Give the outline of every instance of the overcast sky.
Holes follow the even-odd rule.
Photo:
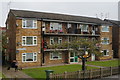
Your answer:
[[[105,0],[101,1],[103,0],[98,0],[98,2],[96,2],[93,0],[90,3],[90,0],[89,1],[89,2],[86,0],[84,0],[84,3],[83,0],[76,0],[76,3],[75,0],[69,0],[69,3],[68,0],[59,0],[61,1],[49,0],[50,1],[46,0],[42,1],[34,0],[29,0],[29,2],[25,1],[26,2],[22,1],[19,0],[19,2],[14,0],[10,0],[8,1],[4,0],[4,1],[0,2],[1,7],[0,8],[0,26],[5,26],[5,23],[9,9],[26,10],[45,12],[59,13],[64,14],[78,15],[82,16],[93,17],[103,18],[104,19],[106,17],[110,19],[117,20],[118,20],[118,1],[120,0],[107,0],[106,2],[102,2]],[[9,2],[10,1],[12,2]]]

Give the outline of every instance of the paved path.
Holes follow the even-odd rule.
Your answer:
[[[106,67],[100,66],[92,65],[88,64],[84,64],[87,66],[94,67],[100,68],[104,68]],[[80,63],[81,65],[83,64],[81,63]]]
[[[17,71],[16,73],[14,68],[12,68],[9,70],[6,69],[8,68],[4,66],[3,68],[2,66],[2,72],[5,76],[7,78],[24,78],[30,80],[34,80],[36,79],[31,79],[33,78],[27,75],[21,71]]]

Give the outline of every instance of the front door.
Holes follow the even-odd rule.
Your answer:
[[[78,53],[72,52],[70,54],[70,63],[78,63],[78,58],[77,54]]]
[[[91,61],[95,61],[95,54],[92,54],[91,57]]]

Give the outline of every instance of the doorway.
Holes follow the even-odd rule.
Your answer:
[[[78,57],[76,52],[70,52],[70,63],[78,63]]]
[[[91,57],[91,61],[95,61],[95,54],[92,54]]]

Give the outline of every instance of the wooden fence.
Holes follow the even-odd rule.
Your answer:
[[[49,77],[50,77],[50,80],[55,80],[68,79],[68,80],[73,78],[74,79],[87,79],[100,78],[110,76],[117,74],[119,74],[120,72],[119,73],[120,69],[120,65],[119,67],[108,67],[104,68],[94,69],[83,71],[69,72],[65,72],[61,74],[53,74],[51,73]]]

